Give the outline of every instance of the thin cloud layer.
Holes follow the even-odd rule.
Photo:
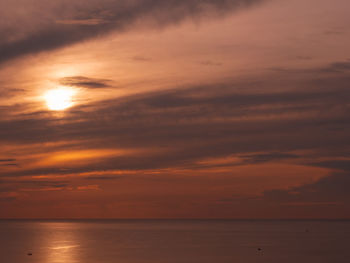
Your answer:
[[[286,190],[276,190],[266,191],[264,194],[264,198],[270,202],[274,202],[281,203],[285,205],[297,206],[328,205],[345,205],[349,206],[350,198],[350,194],[348,190],[350,186],[350,175],[347,173],[337,173],[323,178],[319,180],[314,183],[308,184],[302,186],[296,187]]]
[[[58,121],[52,117],[50,113],[39,113],[10,120],[1,120],[0,142],[19,142],[23,144],[37,144],[54,141],[73,142],[72,147],[76,147],[77,141],[89,141],[88,145],[80,144],[80,149],[99,148],[103,147],[127,149],[150,149],[145,152],[138,152],[125,156],[110,156],[87,166],[83,164],[76,167],[66,167],[56,166],[3,173],[1,175],[26,176],[91,172],[101,170],[125,170],[162,169],[168,167],[195,167],[194,163],[207,158],[221,158],[227,156],[236,156],[242,160],[230,166],[256,164],[274,161],[292,160],[301,164],[328,168],[347,166],[342,162],[321,163],[306,162],[300,155],[289,153],[291,151],[323,151],[327,157],[341,157],[345,155],[348,147],[347,141],[349,130],[349,108],[346,103],[350,98],[349,90],[345,88],[349,76],[345,74],[336,78],[328,77],[321,80],[312,76],[293,82],[296,86],[292,89],[277,92],[273,82],[265,82],[266,88],[264,92],[236,92],[251,84],[242,82],[222,83],[203,86],[197,86],[179,90],[161,91],[139,94],[75,107]],[[88,83],[93,86],[105,82],[79,77],[66,80],[71,83]],[[307,91],[303,87],[317,82],[318,86]],[[291,78],[286,78],[285,83],[289,82]]]
[[[98,89],[110,87],[109,82],[111,81],[110,80],[91,78],[90,78],[82,76],[74,76],[70,77],[65,77],[60,79],[59,82],[61,85],[68,86],[79,87],[93,89]]]
[[[262,2],[262,0],[207,0],[203,1],[191,0],[148,0],[126,1],[107,0],[97,1],[70,1],[62,0],[53,2],[49,1],[32,0],[22,2],[24,8],[28,6],[27,12],[18,12],[18,4],[0,7],[3,20],[8,19],[12,22],[1,23],[0,31],[3,37],[0,43],[0,63],[25,55],[30,55],[59,48],[85,40],[101,36],[112,31],[121,31],[128,30],[133,26],[140,23],[158,27],[177,23],[189,17],[198,18],[202,15],[211,16],[226,14]],[[45,14],[40,14],[42,9],[48,10]]]

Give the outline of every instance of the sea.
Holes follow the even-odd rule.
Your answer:
[[[350,221],[322,220],[221,220],[65,220],[58,221],[11,220],[0,220],[0,263],[254,263],[260,262],[272,263],[350,263]]]

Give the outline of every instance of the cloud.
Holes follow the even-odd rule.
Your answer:
[[[0,166],[9,166],[7,167],[13,166],[17,166],[19,165],[15,162],[18,160],[14,159],[10,158],[12,159],[0,159]]]
[[[325,31],[324,30],[324,34],[328,36],[336,36],[344,34],[345,32],[341,30],[334,29],[330,29]]]
[[[0,14],[3,18],[4,22],[0,30],[2,37],[0,44],[0,63],[22,56],[52,50],[85,40],[102,36],[113,31],[122,31],[131,29],[134,25],[141,24],[154,27],[165,26],[179,22],[189,17],[196,18],[212,16],[226,14],[262,2],[262,0],[207,0],[203,1],[191,0],[145,0],[127,1],[107,0],[69,1],[65,0],[55,1],[23,1],[23,7],[27,7],[27,11],[22,13],[17,10],[21,3],[5,5],[9,3],[0,4]],[[44,16],[41,11],[45,10]]]
[[[244,159],[244,164],[256,164],[268,162],[273,161],[279,161],[287,159],[293,159],[300,158],[300,156],[293,154],[287,153],[274,152],[270,153],[263,154],[243,155],[239,157]]]
[[[1,197],[0,195],[0,202],[5,202],[5,203],[14,201],[18,198],[14,197],[10,196],[11,197]]]
[[[4,164],[0,164],[0,166],[8,166],[9,167],[14,166],[18,166],[18,164],[14,163],[6,163]]]
[[[271,202],[276,202],[285,204],[298,205],[298,204],[302,205],[306,203],[315,205],[320,204],[350,204],[350,194],[348,190],[350,186],[350,173],[337,173],[323,178],[314,183],[308,184],[302,186],[291,188],[287,190],[272,190],[264,192],[264,199]]]
[[[83,162],[72,165],[58,165],[7,172],[0,172],[2,177],[36,175],[69,174],[100,171],[158,169],[173,167],[199,167],[200,160],[233,156],[242,159],[242,164],[257,164],[267,162],[279,162],[284,160],[331,169],[331,164],[306,161],[307,153],[299,155],[299,152],[312,152],[317,152],[323,155],[324,160],[333,160],[344,156],[349,151],[348,135],[350,131],[350,118],[348,102],[350,98],[349,77],[346,72],[332,76],[326,75],[321,78],[317,75],[308,74],[301,78],[293,73],[276,73],[248,81],[235,81],[189,86],[182,89],[154,91],[76,106],[65,112],[58,122],[50,112],[11,115],[14,109],[8,108],[9,116],[0,120],[0,142],[28,145],[50,142],[64,142],[64,146],[53,146],[44,153],[47,154],[63,147],[66,152],[79,146],[79,149],[117,149],[136,150],[133,154],[125,156],[108,156],[95,160],[87,165]],[[90,78],[72,77],[69,81],[77,83],[81,81],[103,83],[105,82]],[[258,89],[247,89],[253,82]]]
[[[13,201],[17,200],[21,196],[23,192],[27,193],[31,192],[44,191],[57,191],[67,189],[70,187],[70,182],[66,181],[62,181],[52,180],[53,181],[45,180],[14,180],[12,178],[5,180],[0,180],[1,185],[0,190],[0,202],[4,202],[4,203]],[[28,197],[25,193],[26,199]]]
[[[314,58],[310,56],[297,56],[296,58],[300,60],[311,60]]]
[[[136,61],[147,62],[152,60],[152,59],[147,57],[141,56],[135,56],[131,58],[132,60]]]
[[[346,61],[336,62],[329,65],[329,66],[322,69],[320,69],[326,72],[343,72],[350,71],[350,60],[348,60]]]
[[[208,66],[222,66],[222,63],[213,61],[211,60],[207,60],[199,62],[201,65]]]
[[[100,185],[86,185],[84,186],[78,186],[77,189],[78,190],[84,191],[89,190],[101,190],[99,186]]]
[[[59,24],[70,25],[97,25],[102,24],[106,21],[100,19],[92,18],[90,19],[85,19],[67,20],[58,20],[55,22]]]
[[[104,180],[102,181],[107,180],[117,180],[122,178],[125,176],[117,175],[108,176],[102,175],[104,176],[92,176],[86,177],[83,179],[88,180]]]
[[[292,69],[281,67],[277,67],[271,68],[272,71],[276,71],[282,73],[290,74],[291,73],[303,75],[305,75],[326,74],[324,73],[335,75],[333,76],[347,74],[347,76],[349,76],[350,70],[350,59],[343,61],[338,61],[331,63],[328,65],[322,67],[312,68],[304,68]],[[299,55],[298,59],[313,59],[310,57],[306,57],[308,56],[300,57]]]
[[[16,162],[16,159],[0,159],[0,163],[3,162]]]
[[[311,165],[321,167],[332,169],[340,170],[350,172],[350,160],[330,160],[326,161],[319,162],[313,163],[311,163]]]
[[[11,180],[11,177],[10,179],[1,181],[2,184],[8,186],[5,188],[6,192],[15,191],[19,190],[19,188],[26,188],[28,187],[32,189],[35,188],[35,189],[46,188],[64,188],[69,186],[71,182],[67,181],[63,181],[53,180],[52,181],[46,180]]]
[[[6,88],[5,85],[7,85],[0,82],[1,87],[1,91],[0,98],[7,98],[13,97],[21,93],[22,94],[24,94],[26,91],[24,89],[12,88]],[[0,106],[0,111],[3,107],[4,106]]]
[[[73,86],[86,88],[93,89],[98,89],[110,87],[110,85],[108,84],[110,81],[111,80],[102,79],[90,78],[82,76],[71,76],[73,77],[69,77],[61,78],[59,81],[60,84],[66,86]]]

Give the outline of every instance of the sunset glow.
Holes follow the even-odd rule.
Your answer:
[[[350,87],[350,0],[344,0],[128,0],[1,0],[0,8],[0,218],[288,218],[350,218],[350,192],[343,189],[350,189]]]
[[[64,110],[73,106],[73,96],[75,93],[73,90],[65,88],[61,88],[57,89],[51,90],[46,93],[44,97],[46,101],[47,107],[51,110],[55,111],[59,111]]]

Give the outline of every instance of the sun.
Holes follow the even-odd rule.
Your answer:
[[[50,90],[46,92],[44,96],[47,106],[50,110],[59,111],[61,111],[71,107],[74,104],[72,99],[75,92],[74,90],[66,88],[59,88],[51,90]]]

